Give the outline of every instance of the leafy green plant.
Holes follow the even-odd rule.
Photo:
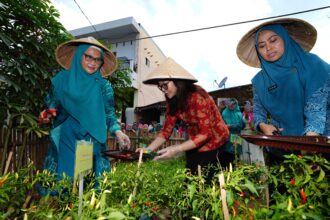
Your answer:
[[[184,160],[180,159],[165,161],[146,161],[138,168],[137,163],[117,163],[109,173],[105,173],[96,179],[92,172],[84,178],[84,195],[83,193],[81,219],[139,219],[143,218],[178,219],[224,219],[219,184],[216,177],[211,184],[206,184],[203,176],[193,176],[185,171]],[[231,219],[325,219],[329,217],[329,171],[330,165],[326,159],[318,156],[303,156],[289,155],[281,165],[269,168],[255,164],[250,165],[242,164],[236,164],[234,168],[218,171],[224,173],[225,181],[226,199]],[[43,219],[47,218],[56,219],[77,219],[79,205],[78,196],[72,193],[72,180],[63,175],[60,179],[49,172],[36,172],[34,176],[28,175],[35,168],[31,165],[15,173],[11,173],[0,177],[0,218],[9,219],[19,218],[34,219]],[[37,185],[53,192],[53,196],[40,197],[35,195],[34,190]],[[270,207],[267,206],[265,188],[274,185],[270,199]],[[136,186],[136,193],[133,197],[133,191]],[[138,171],[140,175],[136,175]]]

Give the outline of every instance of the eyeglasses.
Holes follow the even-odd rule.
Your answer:
[[[158,88],[163,92],[164,92],[168,89],[168,85],[170,81],[166,81],[168,82],[164,82],[163,84],[158,84]]]
[[[84,54],[85,59],[87,62],[91,62],[93,61],[97,64],[99,65],[103,63],[103,59],[101,57],[97,57],[97,58],[85,53]]]

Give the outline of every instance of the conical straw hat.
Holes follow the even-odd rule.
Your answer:
[[[236,51],[237,55],[242,62],[252,67],[256,67],[260,68],[260,61],[257,55],[255,44],[255,36],[257,31],[261,28],[268,25],[276,24],[280,24],[284,26],[287,30],[289,34],[304,50],[309,51],[312,49],[315,44],[317,37],[317,32],[315,28],[310,24],[305,21],[299,19],[291,18],[280,18],[282,19],[277,19],[263,23],[255,27],[245,34],[238,43]]]
[[[162,63],[147,76],[143,83],[148,84],[156,84],[159,82],[157,81],[165,80],[169,80],[180,79],[187,80],[195,82],[199,81],[198,80],[186,70],[172,59],[173,58],[168,58]]]
[[[107,76],[114,72],[116,70],[117,66],[117,62],[116,58],[111,52],[111,51],[94,38],[92,37],[86,37],[88,38],[75,39],[64,43],[59,45],[56,49],[55,53],[57,62],[65,69],[69,69],[71,65],[77,46],[81,44],[90,44],[98,47],[103,49],[104,53],[104,62],[100,70],[103,77]]]

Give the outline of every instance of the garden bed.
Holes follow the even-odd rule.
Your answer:
[[[127,163],[117,163],[110,173],[105,173],[99,180],[97,189],[92,174],[85,177],[84,193],[82,203],[82,219],[206,219],[224,219],[219,182],[216,175],[211,185],[206,185],[203,176],[192,176],[186,173],[183,159],[177,159],[168,161],[148,161],[142,164],[138,171],[137,162]],[[316,156],[302,156],[290,155],[282,164],[269,168],[258,165],[236,164],[233,169],[218,171],[223,172],[225,180],[224,188],[227,194],[226,198],[230,219],[324,219],[329,218],[330,202],[329,176],[330,168],[330,163],[324,158]],[[0,177],[0,219],[23,219],[77,219],[79,203],[77,196],[72,194],[72,182],[65,177],[60,181],[55,181],[54,176],[46,172],[37,172],[30,178],[28,174],[34,166],[30,165],[16,173],[11,173]],[[41,197],[35,196],[36,183],[54,191],[55,196]],[[267,201],[267,187],[270,188],[269,205]],[[136,194],[132,196],[135,188]]]

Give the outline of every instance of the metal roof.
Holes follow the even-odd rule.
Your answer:
[[[126,17],[128,18],[124,18],[99,24],[95,25],[94,26],[96,30],[101,36],[102,39],[109,39],[110,41],[116,39],[122,39],[130,35],[131,34],[138,34],[139,32],[139,25],[135,20],[133,17]],[[100,38],[92,26],[88,26],[69,31],[71,34],[78,38],[86,37],[91,35],[96,36]]]

